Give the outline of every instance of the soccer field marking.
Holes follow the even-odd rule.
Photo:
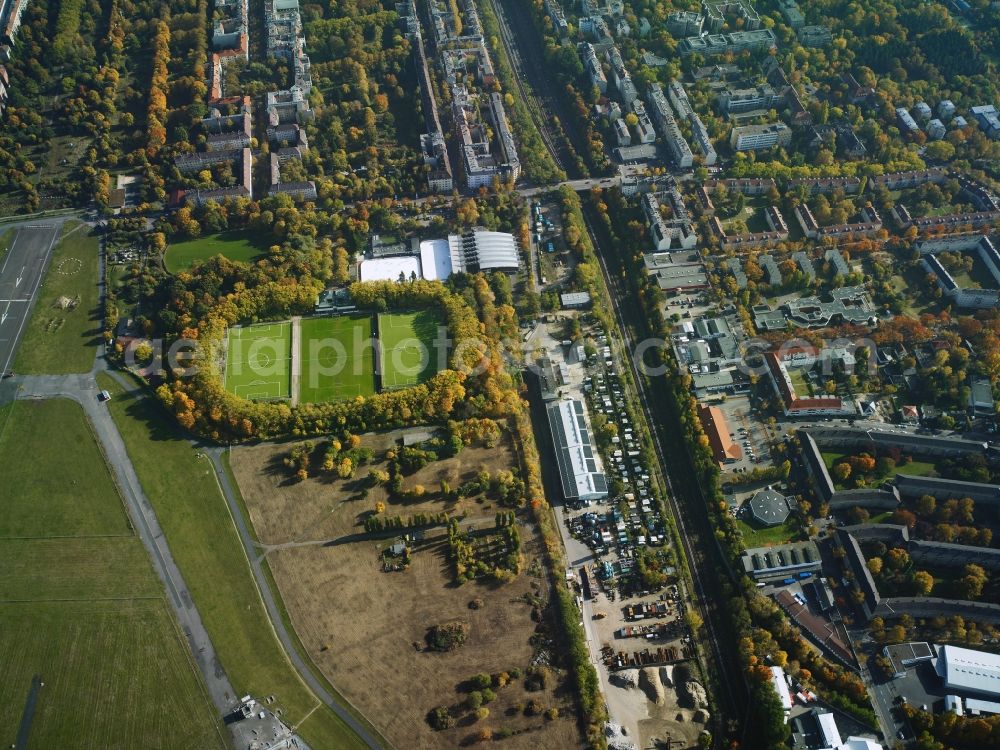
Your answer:
[[[285,398],[282,394],[281,381],[277,380],[269,381],[258,380],[247,384],[238,384],[233,387],[235,395],[246,399],[271,400]],[[263,386],[263,390],[250,390],[253,389],[261,389]]]
[[[251,339],[263,338],[269,335],[272,335],[278,338],[283,338],[285,330],[290,330],[291,322],[282,322],[284,323],[262,324],[253,324],[249,326],[239,326],[230,328],[229,331],[238,339],[242,340],[246,332]]]

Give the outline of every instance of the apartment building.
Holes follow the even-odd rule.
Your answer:
[[[662,88],[658,83],[654,83],[648,91],[647,98],[653,120],[660,133],[672,159],[679,168],[690,168],[693,164],[693,154],[689,145],[684,138],[674,117]]]
[[[731,146],[737,151],[750,151],[766,149],[776,146],[786,146],[790,144],[792,133],[790,128],[782,123],[772,123],[764,125],[753,125],[734,127],[730,139]]]

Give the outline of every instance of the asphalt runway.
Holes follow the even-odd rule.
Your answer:
[[[26,225],[11,229],[0,243],[0,250],[6,245],[7,251],[0,259],[0,374],[9,373],[15,357],[17,346],[22,336],[54,245],[61,229],[61,223],[50,225]]]

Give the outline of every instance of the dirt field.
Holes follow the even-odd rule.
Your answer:
[[[468,514],[463,526],[492,527],[498,507],[482,500],[463,499],[447,504],[436,497],[442,478],[455,487],[482,471],[512,468],[510,447],[466,448],[458,456],[428,465],[405,480],[405,489],[422,484],[428,493],[417,502],[389,503],[384,488],[373,488],[364,500],[358,496],[370,468],[385,468],[382,457],[397,435],[365,436],[362,445],[375,450],[375,463],[359,468],[355,481],[328,475],[295,483],[281,462],[292,445],[265,445],[235,449],[231,463],[293,624],[308,653],[328,678],[399,748],[451,748],[475,742],[482,730],[521,732],[503,741],[506,748],[574,748],[582,745],[565,673],[555,668],[545,690],[527,691],[524,676],[499,689],[486,717],[478,721],[465,703],[474,674],[526,671],[540,650],[530,643],[537,630],[529,600],[548,589],[535,562],[541,555],[540,541],[522,514],[518,517],[525,570],[512,583],[476,582],[456,586],[448,560],[444,530],[428,532],[427,541],[413,546],[411,568],[402,572],[383,572],[378,554],[395,540],[391,535],[377,540],[364,533],[362,524],[379,500],[387,503],[386,516],[447,512]],[[428,627],[459,619],[469,624],[468,641],[456,650],[444,654],[424,650]],[[436,706],[447,706],[457,721],[453,728],[436,733],[425,718]],[[526,704],[533,699],[539,709],[558,708],[556,719],[525,715]],[[475,598],[482,601],[478,609],[469,608]]]

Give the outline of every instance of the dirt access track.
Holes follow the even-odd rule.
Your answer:
[[[532,619],[533,603],[547,592],[541,542],[523,510],[518,516],[525,570],[511,583],[501,584],[491,581],[456,584],[448,558],[445,529],[429,531],[427,542],[414,546],[410,568],[401,572],[383,572],[379,555],[396,537],[374,538],[364,533],[363,522],[378,501],[387,502],[386,516],[447,512],[468,514],[469,522],[481,529],[492,525],[499,507],[483,497],[445,503],[438,491],[442,478],[455,487],[483,471],[511,470],[514,457],[509,445],[465,448],[458,456],[432,463],[404,479],[404,490],[421,483],[428,492],[416,502],[390,502],[383,487],[372,487],[364,500],[357,497],[370,469],[385,469],[384,455],[399,434],[364,435],[361,446],[375,450],[373,463],[360,467],[354,480],[341,480],[331,471],[297,482],[282,462],[294,444],[269,444],[233,449],[231,465],[293,625],[307,653],[323,673],[397,748],[452,748],[476,741],[484,730],[518,732],[504,741],[506,748],[574,748],[583,746],[566,672],[551,668],[545,689],[528,691],[523,676],[498,689],[487,718],[477,720],[465,703],[470,687],[466,682],[478,673],[525,672],[539,652],[552,653],[544,640],[539,647],[531,645],[539,625]],[[428,627],[457,619],[469,623],[468,642],[449,653],[428,652],[424,647]],[[450,708],[457,724],[446,731],[433,731],[426,721],[427,713],[439,705]],[[541,713],[552,707],[559,711],[554,720]],[[533,699],[538,713],[528,716],[525,710]],[[473,599],[482,601],[476,610],[469,606]]]

